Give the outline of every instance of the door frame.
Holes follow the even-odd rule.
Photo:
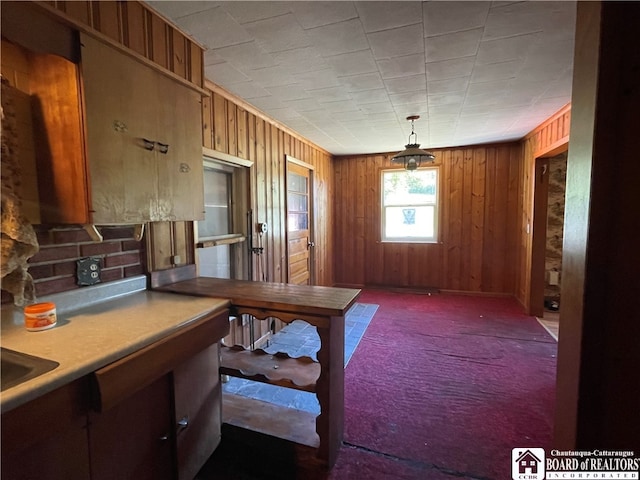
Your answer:
[[[533,175],[533,191],[532,196],[533,208],[531,229],[532,233],[531,244],[531,255],[529,269],[527,273],[529,282],[527,305],[527,314],[541,318],[544,313],[544,298],[546,271],[546,253],[547,219],[549,187],[549,177],[550,159],[569,150],[567,142],[558,147],[535,157]]]
[[[306,169],[309,171],[309,204],[308,208],[309,214],[309,241],[315,243],[315,166],[289,155],[285,155],[285,230],[286,272],[287,283],[290,280],[289,275],[290,268],[289,259],[289,239],[288,216],[288,183],[289,165],[293,164]],[[309,281],[310,285],[316,285],[315,266],[315,246],[309,249]]]

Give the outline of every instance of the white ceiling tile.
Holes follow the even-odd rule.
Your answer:
[[[336,112],[332,114],[333,118],[340,122],[348,121],[351,120],[356,121],[361,121],[363,116],[363,111],[359,109],[357,110],[348,111],[340,112]]]
[[[389,98],[386,89],[382,88],[383,89],[375,89],[358,92],[351,92],[351,96],[354,101],[359,105],[370,103],[388,102]]]
[[[251,41],[254,38],[226,12],[219,7],[218,7],[182,17],[179,20],[179,25],[208,48],[217,48]]]
[[[355,4],[366,32],[373,32],[395,28],[418,23],[421,24],[422,14],[422,3],[414,1],[390,2],[362,1],[357,1]]]
[[[541,25],[548,14],[544,12],[536,13],[529,13],[509,11],[504,8],[493,10],[489,16],[485,28],[484,40],[504,38],[525,33],[534,33],[541,30]]]
[[[251,100],[257,97],[266,97],[270,95],[270,93],[255,82],[253,80],[248,82],[243,82],[230,84],[228,88],[233,93],[245,99]]]
[[[291,2],[281,1],[227,1],[225,2],[218,2],[238,23],[242,24],[261,20],[286,14],[291,11]]]
[[[410,130],[407,115],[422,115],[415,131],[431,146],[455,146],[520,138],[571,100],[576,1],[477,2],[473,1],[269,2],[151,2],[194,39],[210,49],[204,56],[206,77],[333,153],[371,153],[401,149]]]
[[[324,60],[318,51],[313,47],[301,47],[271,54],[275,62],[281,66],[283,70],[290,74],[310,72],[326,69],[329,65]]]
[[[479,106],[485,107],[490,106],[497,106],[501,105],[505,94],[504,92],[495,92],[493,93],[481,93],[471,94],[467,95],[462,112],[468,114],[469,110],[467,109]]]
[[[225,59],[216,54],[214,50],[206,50],[204,53],[204,65],[207,66],[216,64],[221,63],[225,63]]]
[[[286,105],[278,98],[271,95],[268,96],[258,97],[250,100],[249,103],[253,105],[262,111],[281,110],[286,109]]]
[[[375,72],[374,73],[370,73],[355,75],[340,77],[339,78],[340,83],[346,87],[347,91],[361,91],[385,87],[379,73]]]
[[[328,68],[326,69],[317,71],[305,72],[292,75],[296,82],[306,90],[314,90],[325,89],[331,87],[337,87],[341,85],[333,69]]]
[[[284,68],[280,66],[276,66],[274,67],[270,67],[248,71],[247,74],[253,77],[257,83],[266,88],[269,87],[294,84],[295,81],[289,72]],[[215,77],[211,79],[215,81]]]
[[[452,78],[470,76],[473,70],[475,63],[475,57],[464,57],[454,59],[428,63],[426,65],[426,72],[428,81],[442,80]]]
[[[173,1],[147,1],[146,3],[156,10],[169,18],[176,19],[206,10],[212,9],[218,6],[219,2],[207,1],[181,1],[177,2]]]
[[[421,23],[413,25],[367,34],[367,38],[373,52],[374,58],[378,60],[420,53],[424,53],[424,39]]]
[[[462,106],[465,99],[465,92],[451,92],[453,93],[448,93],[433,95],[428,95],[428,103],[430,107],[434,106],[449,105],[455,105]]]
[[[340,101],[347,101],[351,100],[351,96],[349,92],[342,86],[333,87],[318,89],[314,90],[310,92],[318,102],[322,104],[326,103],[330,103]]]
[[[304,98],[306,99],[293,100],[285,102],[287,106],[296,110],[300,112],[307,112],[317,110],[323,110],[322,105],[314,98]]]
[[[292,85],[279,86],[267,87],[268,92],[285,102],[293,100],[308,99],[310,97],[306,90],[300,86],[292,84]]]
[[[424,26],[425,36],[441,35],[447,33],[459,32],[484,26],[491,4],[490,2],[480,1],[430,1],[424,3]]]
[[[394,111],[392,105],[388,102],[380,102],[378,103],[369,103],[361,105],[361,108],[363,112],[369,115],[377,113],[389,113]]]
[[[244,24],[244,27],[249,34],[255,37],[263,49],[270,53],[283,51],[310,46],[310,41],[305,32],[297,22],[292,14],[287,14],[281,16],[269,18],[250,23]]]
[[[372,54],[371,50],[367,48],[368,49],[333,56],[325,57],[325,61],[334,69],[339,77],[368,73],[377,72],[377,66]]]
[[[395,106],[410,104],[427,103],[427,95],[425,90],[420,91],[407,92],[396,94],[390,94],[389,98],[392,104]]]
[[[513,60],[523,60],[528,56],[529,52],[537,40],[541,33],[530,34],[500,39],[481,42],[477,53],[476,64],[489,64],[503,62]]]
[[[297,1],[291,3],[292,10],[301,26],[306,29],[327,25],[357,18],[357,13],[352,2],[342,1]]]
[[[469,95],[502,93],[509,89],[512,84],[511,80],[496,80],[494,81],[478,83],[470,83],[466,93]]]
[[[226,62],[207,66],[205,68],[205,76],[208,78],[221,85],[229,85],[241,82],[247,82],[251,80],[249,77],[228,63]]]
[[[387,90],[390,94],[394,94],[417,91],[426,91],[426,79],[425,75],[412,75],[412,76],[393,78],[384,80]]]
[[[333,114],[337,114],[343,112],[349,112],[360,111],[357,103],[351,99],[347,101],[343,100],[331,102],[323,102],[322,107],[327,111]]]
[[[411,115],[419,115],[423,117],[426,116],[429,109],[427,102],[423,102],[415,103],[399,105],[394,105],[394,109],[399,118],[405,118]]]
[[[427,91],[428,95],[433,95],[452,92],[459,92],[464,91],[468,88],[469,82],[469,77],[459,77],[455,78],[443,80],[431,81],[428,82]]]
[[[402,56],[398,56],[391,58],[377,60],[378,67],[382,78],[386,79],[425,73],[425,58],[424,53]]]
[[[338,23],[331,24],[306,30],[312,44],[320,51],[323,56],[330,56],[363,50],[369,48],[367,39],[362,29],[361,23],[357,19],[353,19]]]
[[[503,79],[511,79],[515,78],[521,68],[522,68],[524,61],[521,59],[504,62],[490,64],[476,65],[471,76],[471,83],[487,82],[487,81]]]
[[[254,41],[215,49],[210,52],[222,58],[240,69],[255,69],[276,66],[275,60]]]
[[[483,31],[482,28],[476,29],[425,38],[426,60],[427,63],[434,62],[456,58],[473,56],[477,54]]]

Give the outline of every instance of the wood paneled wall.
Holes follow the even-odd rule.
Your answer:
[[[571,112],[571,105],[568,104],[526,136],[521,142],[523,155],[521,184],[522,196],[522,209],[520,213],[519,234],[520,239],[518,256],[520,273],[515,292],[515,296],[524,307],[528,313],[540,315],[543,307],[544,276],[541,280],[537,262],[544,262],[544,251],[540,252],[545,247],[534,244],[534,236],[542,243],[546,235],[536,235],[536,228],[546,230],[546,224],[537,224],[542,220],[546,221],[546,211],[536,215],[536,207],[540,208],[541,202],[546,210],[546,190],[541,197],[536,195],[536,179],[537,159],[551,157],[568,149]],[[533,301],[541,305],[532,305]]]
[[[526,142],[531,142],[533,149],[532,153],[534,157],[552,157],[566,149],[569,138],[571,115],[571,104],[567,104],[552,116],[527,135],[524,140]]]
[[[333,248],[332,209],[334,177],[330,154],[262,114],[251,106],[211,83],[206,82],[211,96],[203,98],[203,146],[254,162],[250,170],[251,209],[253,213],[253,223],[266,222],[270,228],[263,238],[264,253],[261,259],[254,255],[254,280],[266,280],[272,282],[287,282],[286,222],[285,154],[314,166],[315,179],[314,190],[315,242],[315,283],[319,285],[333,285]]]
[[[125,46],[171,72],[201,88],[204,82],[203,51],[199,45],[176,28],[167,20],[142,2],[134,1],[97,1],[75,0],[73,1],[53,1],[37,2],[50,11],[60,12],[73,23],[87,26],[93,30],[101,33],[113,41]]]
[[[445,290],[499,294],[513,294],[518,272],[519,215],[521,208],[522,147],[515,143],[433,150],[436,159],[433,165],[440,167],[440,223],[439,242],[434,244],[380,243],[380,226],[381,170],[392,168],[389,160],[392,154],[347,156],[335,158],[335,280],[338,285],[358,286],[369,285],[420,288],[436,288]]]

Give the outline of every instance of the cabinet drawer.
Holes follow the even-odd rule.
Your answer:
[[[181,329],[177,332],[97,371],[92,376],[92,408],[99,412],[106,411],[124,399],[148,385],[163,375],[168,373],[181,363],[211,345],[217,342],[228,333],[229,328],[228,315],[228,309],[221,311],[206,316]]]

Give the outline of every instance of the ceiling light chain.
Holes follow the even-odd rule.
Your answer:
[[[419,115],[413,115],[406,118],[411,122],[411,133],[409,136],[408,143],[405,147],[405,150],[391,158],[391,162],[394,164],[401,164],[405,169],[410,171],[415,170],[420,167],[423,162],[433,162],[435,158],[433,154],[419,148],[420,145],[417,142],[417,135],[414,130],[414,121],[420,118]],[[414,136],[414,140],[412,144],[411,137]]]

